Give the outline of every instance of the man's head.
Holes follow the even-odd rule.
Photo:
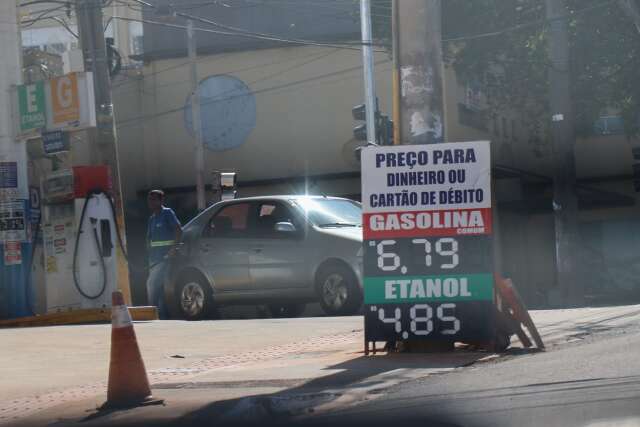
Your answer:
[[[157,189],[149,191],[147,199],[148,206],[151,211],[156,212],[160,210],[163,204],[164,200],[164,191]]]

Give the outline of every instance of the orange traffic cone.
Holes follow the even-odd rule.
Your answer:
[[[119,291],[112,293],[112,325],[111,350],[107,397],[107,401],[103,407],[112,408],[131,407],[152,402],[150,387],[145,368],[138,345],[129,309],[125,304],[123,294]]]

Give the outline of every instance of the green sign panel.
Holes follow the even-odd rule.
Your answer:
[[[436,302],[481,301],[493,301],[493,274],[464,274],[462,275],[422,276],[405,276],[369,277],[365,278],[365,284],[367,291],[365,295],[365,304]]]
[[[35,82],[37,83],[26,85],[22,85],[18,87],[19,119],[21,132],[25,132],[42,128],[46,126],[45,105],[45,94],[43,82]]]

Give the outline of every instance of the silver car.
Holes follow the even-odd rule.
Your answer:
[[[293,317],[301,313],[306,303],[318,301],[328,315],[346,315],[356,313],[362,305],[362,243],[361,204],[342,198],[315,196],[273,196],[237,199],[218,203],[207,209],[186,225],[180,255],[174,260],[167,293],[172,308],[182,318],[196,320],[212,315],[218,305],[266,304],[275,317]]]

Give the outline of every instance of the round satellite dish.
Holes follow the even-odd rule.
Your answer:
[[[248,137],[256,125],[256,104],[255,97],[245,83],[234,77],[223,75],[209,77],[201,81],[198,87],[198,93],[200,98],[201,120],[201,126],[204,145],[212,151],[223,151],[236,148],[245,143]],[[184,111],[184,120],[187,131],[194,136],[190,94],[186,101]]]

